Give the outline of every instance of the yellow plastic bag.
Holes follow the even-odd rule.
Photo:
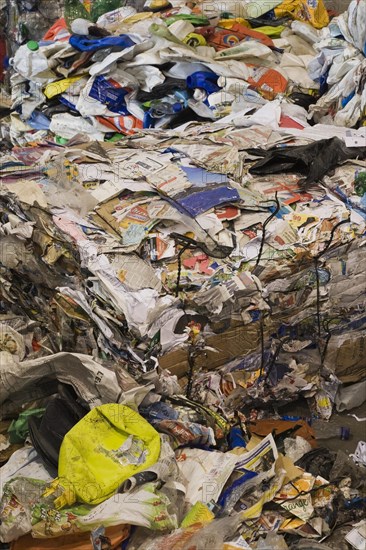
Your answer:
[[[281,4],[273,9],[277,18],[289,16],[301,21],[310,23],[314,28],[321,29],[329,24],[329,16],[324,4],[323,0],[284,0]]]
[[[49,83],[44,90],[44,95],[49,99],[64,92],[75,82],[81,79],[83,76],[75,76],[77,77],[72,77]]]
[[[139,414],[125,405],[107,404],[95,408],[76,424],[66,435],[62,443],[59,456],[58,478],[54,481],[47,494],[56,493],[55,507],[60,508],[76,501],[91,504],[98,504],[113,495],[125,480],[155,463],[158,459],[160,454],[160,438],[158,432]]]

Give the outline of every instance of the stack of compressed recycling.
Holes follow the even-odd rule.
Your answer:
[[[1,21],[4,25],[0,35],[6,36],[6,52],[9,57],[14,54],[19,45],[28,40],[36,39],[45,33],[54,21],[62,16],[64,4],[64,0],[60,0],[51,7],[47,0],[9,0],[0,4],[0,13]]]
[[[365,1],[352,0],[349,11],[330,22],[321,1],[314,10],[310,5],[292,13],[294,20],[285,17],[297,3],[287,1],[275,8],[277,19],[265,18],[245,19],[226,12],[193,10],[186,6],[139,13],[129,6],[100,16],[95,23],[79,18],[72,20],[70,32],[64,20],[58,20],[39,42],[32,40],[19,48],[10,62],[14,70],[11,80],[13,110],[10,133],[13,143],[22,144],[32,137],[39,142],[50,129],[61,141],[81,133],[95,140],[107,139],[113,133],[131,134],[140,129],[177,127],[188,121],[232,122],[236,126],[246,126],[258,122],[266,126],[297,129],[307,128],[310,121],[350,128],[363,123],[365,119],[366,96],[365,77],[366,10]]]
[[[366,193],[365,92],[365,1],[351,2],[348,12],[330,22],[321,2],[316,8],[289,1],[271,3],[271,13],[254,18],[248,2],[238,13],[213,13],[204,3],[201,10],[181,2],[140,13],[127,7],[93,18],[58,21],[42,40],[21,46],[12,60],[13,109],[7,135],[14,145],[1,161],[0,222],[0,353],[1,415],[0,449],[1,509],[0,540],[13,550],[126,548],[130,550],[193,549],[318,549],[342,548],[335,527],[347,523],[346,541],[356,549],[365,532],[364,450],[361,445],[352,458],[317,447],[316,437],[328,429],[333,407],[344,411],[362,403],[365,395],[364,352],[366,325],[364,294]],[[311,419],[283,417],[279,408],[301,396],[308,400]]]

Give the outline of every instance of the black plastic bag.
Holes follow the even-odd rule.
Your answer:
[[[42,418],[31,417],[28,422],[30,438],[35,449],[46,466],[57,469],[58,465],[58,458],[61,444],[65,435],[88,411],[81,406],[77,401],[77,396],[72,388],[64,385],[59,385],[59,394],[51,398],[47,405],[46,410]]]
[[[347,148],[345,144],[341,139],[336,137],[329,139],[320,140],[304,146],[293,146],[269,149],[263,158],[254,164],[249,170],[250,174],[261,175],[288,172],[297,172],[307,177],[299,183],[303,186],[318,182],[339,164],[349,159],[353,159],[357,158],[362,159],[366,159],[366,147]]]

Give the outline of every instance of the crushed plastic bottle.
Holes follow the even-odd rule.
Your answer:
[[[312,424],[312,428],[314,429],[316,439],[323,439],[338,438],[342,440],[348,440],[350,437],[350,428],[342,426],[337,425],[334,421],[327,422],[320,420],[314,420]]]
[[[183,109],[183,104],[179,101],[174,98],[167,97],[162,100],[155,100],[151,101],[150,106],[150,114],[152,118],[160,118],[166,115],[171,115],[176,114]]]

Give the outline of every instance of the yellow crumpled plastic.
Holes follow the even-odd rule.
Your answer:
[[[158,432],[139,414],[125,405],[113,404],[105,404],[93,409],[72,428],[65,436],[61,446],[59,457],[58,477],[45,493],[53,494],[57,497],[54,502],[55,508],[61,508],[66,505],[70,505],[77,501],[89,504],[97,504],[112,496],[126,479],[151,466],[158,460],[160,453],[160,438]]]
[[[227,19],[221,19],[217,25],[221,28],[230,29],[232,28],[234,24],[238,23],[248,28],[251,28],[251,26],[248,22],[248,21],[241,17],[235,17],[237,18]]]
[[[44,95],[49,99],[64,92],[75,82],[81,79],[82,76],[73,77],[67,78],[50,83],[45,87],[44,91]]]
[[[329,17],[325,6],[323,0],[284,0],[281,4],[274,9],[275,15],[279,18],[289,16],[301,21],[310,23],[314,27],[317,29],[321,29],[329,24]]]

